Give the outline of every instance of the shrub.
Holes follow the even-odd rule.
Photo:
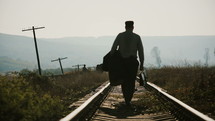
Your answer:
[[[15,77],[4,76],[0,76],[0,120],[7,121],[47,121],[58,120],[71,111],[71,110],[67,108],[70,104],[82,97],[106,81],[107,81],[107,74],[103,73],[93,72],[89,72],[83,73],[79,72],[71,73],[61,76],[41,76],[34,72],[25,69],[20,72],[19,76]]]
[[[48,94],[39,95],[34,91],[32,86],[26,81],[22,78],[12,77],[4,77],[0,76],[0,105],[0,120],[5,121],[41,121],[56,120],[60,118],[64,109],[64,107],[61,103],[60,99],[57,97],[52,97]]]

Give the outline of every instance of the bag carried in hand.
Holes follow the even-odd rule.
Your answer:
[[[142,71],[144,72],[139,73],[138,78],[139,76],[139,85],[142,86],[146,86],[147,81],[147,77],[146,70]]]

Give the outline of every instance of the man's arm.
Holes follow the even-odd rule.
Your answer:
[[[141,39],[139,36],[138,50],[138,54],[140,62],[140,70],[143,70],[144,60],[144,50]]]

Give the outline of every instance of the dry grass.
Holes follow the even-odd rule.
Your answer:
[[[108,77],[106,73],[102,73],[94,71],[90,72],[84,72],[86,73],[81,72],[77,72],[67,73],[66,75],[62,76],[57,76],[49,77],[49,80],[51,80],[54,87],[50,90],[51,94],[56,96],[60,96],[62,100],[64,100],[65,103],[69,105],[70,104],[75,101],[81,97],[82,97],[88,93],[96,88],[103,83],[108,80]]]
[[[179,99],[198,110],[202,112],[211,116],[215,116],[215,101],[214,103],[215,97],[215,67],[163,67],[165,68],[157,69],[149,69],[148,71],[149,81],[150,81],[165,89],[172,95]]]

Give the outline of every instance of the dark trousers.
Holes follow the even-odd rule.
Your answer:
[[[138,62],[136,58],[132,57],[128,58],[124,58],[122,59],[123,67],[123,81],[122,86],[121,84],[123,94],[126,104],[130,104],[130,102],[133,96],[135,89],[135,83],[137,71],[139,63]]]

